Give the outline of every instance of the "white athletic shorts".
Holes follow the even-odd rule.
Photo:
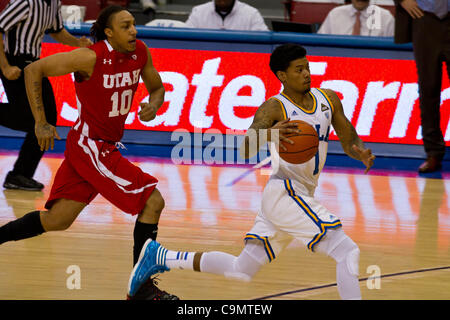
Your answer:
[[[340,220],[312,197],[301,194],[295,190],[291,180],[270,179],[263,192],[261,209],[257,216],[253,227],[246,235],[245,240],[257,239],[263,243],[266,253],[271,262],[294,238],[300,240],[310,251],[315,251],[316,246],[320,243],[321,252],[328,254],[346,237],[344,231],[332,232],[333,236],[327,236],[327,231],[331,229],[336,229],[342,227]]]

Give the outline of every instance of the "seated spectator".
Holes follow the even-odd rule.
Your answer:
[[[237,0],[212,0],[212,1],[193,7],[191,13],[186,22],[187,27],[198,28],[235,30],[254,31],[269,31],[261,15],[257,9]]]
[[[157,7],[157,3],[154,2],[156,1],[150,0],[140,0],[140,4],[142,8],[144,13],[148,14],[153,13],[155,13]]]
[[[393,37],[394,33],[394,18],[390,11],[375,5],[370,5],[370,0],[351,0],[351,4],[339,6],[330,11],[318,31],[319,34],[350,35],[377,36]]]

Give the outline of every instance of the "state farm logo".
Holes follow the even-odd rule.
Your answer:
[[[182,129],[192,132],[199,130],[215,129],[223,133],[229,130],[246,130],[250,125],[258,106],[270,97],[277,94],[282,90],[282,86],[267,66],[270,54],[237,52],[227,52],[169,49],[152,49],[153,60],[166,88],[165,102],[154,120],[147,122],[140,122],[136,112],[140,101],[148,101],[148,94],[142,82],[139,86],[125,125],[127,129],[166,131]],[[416,70],[414,60],[400,60],[309,56],[313,87],[328,88],[337,92],[341,99],[345,113],[364,141],[415,144],[422,144]],[[450,109],[445,107],[449,102],[450,95],[448,79],[444,78],[441,100],[441,122],[446,142],[450,141],[449,115]],[[60,105],[61,125],[71,125],[78,115],[75,109],[76,102],[73,97],[71,102],[66,98]],[[74,92],[55,93],[65,97],[74,96]],[[67,84],[55,86],[53,88],[74,88]],[[330,136],[331,141],[338,139],[332,130]],[[180,60],[179,55],[183,55],[184,59]],[[54,78],[55,82],[62,78]]]
[[[175,126],[179,124],[182,111],[184,107],[189,107],[189,123],[192,127],[204,129],[211,128],[215,117],[218,117],[225,127],[232,129],[239,130],[247,129],[250,125],[252,121],[253,115],[243,118],[235,115],[234,107],[256,108],[264,102],[266,97],[266,89],[262,80],[256,76],[250,75],[244,75],[234,78],[225,86],[223,87],[225,76],[217,73],[221,62],[221,58],[216,58],[204,62],[200,73],[194,74],[191,80],[179,73],[173,72],[162,72],[160,73],[164,83],[169,84],[174,88],[171,92],[167,92],[166,101],[169,101],[169,106],[164,114],[159,115],[152,121],[148,123],[142,123],[146,126],[153,127],[162,124],[170,126]],[[216,88],[223,88],[219,99],[212,103],[216,104],[217,113],[213,114],[207,114],[207,108],[211,103],[211,93]],[[185,99],[190,85],[196,87],[190,106],[185,106]],[[238,92],[245,87],[249,87],[251,91],[250,95],[239,95]]]

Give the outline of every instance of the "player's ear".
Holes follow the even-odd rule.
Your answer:
[[[277,71],[276,74],[278,79],[283,83],[285,82],[286,78],[286,73],[283,71]]]
[[[113,30],[110,28],[105,28],[104,31],[106,36],[110,38],[113,36]]]

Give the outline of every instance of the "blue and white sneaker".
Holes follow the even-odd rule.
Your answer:
[[[131,274],[128,285],[128,296],[133,297],[138,291],[141,286],[153,275],[158,273],[162,273],[166,271],[170,271],[170,269],[164,265],[163,261],[168,250],[161,246],[158,242],[148,239],[145,243],[141,251],[138,261],[135,266]]]

